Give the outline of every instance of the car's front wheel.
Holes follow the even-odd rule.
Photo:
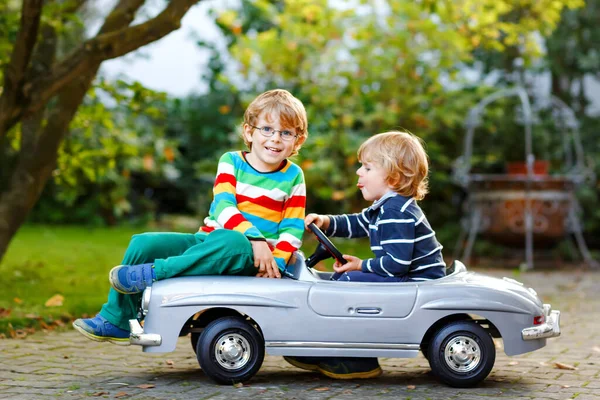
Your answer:
[[[485,329],[473,322],[467,321],[458,321],[446,325],[436,333],[430,343],[427,352],[429,363],[434,374],[442,381],[450,386],[463,388],[473,386],[484,380],[492,369],[495,361],[495,347],[491,336]]]
[[[228,316],[213,321],[202,331],[197,344],[197,358],[201,368],[211,379],[221,384],[231,384],[248,381],[257,373],[261,366],[264,358],[264,339],[257,329],[241,317]]]

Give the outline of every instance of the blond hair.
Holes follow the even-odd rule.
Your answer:
[[[386,183],[391,186],[394,191],[401,195],[421,200],[428,193],[428,158],[421,139],[408,132],[392,131],[374,135],[363,143],[358,150],[358,159],[362,162],[370,162],[376,164],[387,172]]]
[[[243,124],[255,125],[260,115],[264,112],[268,122],[271,122],[271,118],[279,118],[280,122],[282,128],[290,129],[294,129],[298,136],[291,156],[296,155],[302,144],[308,136],[308,124],[306,111],[302,102],[295,97],[288,91],[283,89],[274,89],[263,93],[254,99],[245,111]],[[247,147],[251,150],[251,144],[243,134],[242,137]]]

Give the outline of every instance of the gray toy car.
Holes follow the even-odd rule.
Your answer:
[[[169,352],[175,349],[178,337],[191,333],[191,342],[202,370],[217,383],[228,384],[247,381],[259,371],[265,354],[295,356],[416,357],[420,351],[427,358],[434,374],[443,382],[453,387],[470,387],[484,380],[491,370],[495,361],[495,347],[492,338],[502,338],[505,353],[510,356],[537,350],[547,345],[545,339],[560,336],[560,312],[541,302],[534,290],[510,278],[499,279],[468,271],[460,261],[454,261],[444,278],[426,282],[388,283],[344,282],[330,280],[332,273],[315,271],[312,267],[321,260],[332,256],[342,261],[341,254],[317,227],[311,226],[320,243],[313,255],[307,259],[299,251],[290,262],[282,279],[257,279],[253,277],[222,276],[180,277],[156,282],[145,290],[138,319],[130,320],[131,344],[142,345],[145,352]]]

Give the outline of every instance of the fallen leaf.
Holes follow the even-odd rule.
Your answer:
[[[600,347],[596,346],[594,346],[593,349],[595,352],[600,352]]]
[[[134,386],[134,387],[142,389],[146,389],[155,388],[155,385],[151,384],[139,384],[141,385]]]
[[[352,390],[346,389],[348,390],[345,390],[341,393],[344,394],[351,394],[353,393]]]
[[[0,318],[4,318],[10,316],[12,310],[11,309],[7,309],[0,307]]]
[[[509,362],[509,365],[514,366],[514,365],[518,365],[520,363],[516,361],[511,361],[513,362]]]
[[[23,300],[19,299],[21,298],[15,297],[13,300],[14,302],[18,304],[22,304],[23,302]]]
[[[416,389],[416,386],[414,385],[408,385],[407,388],[408,390],[412,390]]]
[[[579,368],[570,365],[558,362],[555,362],[554,364],[555,368],[569,370],[576,370]]]
[[[331,389],[327,387],[319,387],[321,388],[316,388],[313,390],[318,391],[328,391]]]
[[[166,364],[171,366],[175,364],[174,363],[172,360],[168,360],[167,359]]]
[[[29,313],[25,315],[26,318],[33,319],[40,319],[40,317],[38,315],[30,313]]]
[[[101,391],[103,392],[97,392],[91,395],[91,396],[96,397],[104,396],[105,395],[109,395],[109,392],[105,392]]]
[[[233,385],[235,388],[242,388],[244,386],[243,383],[240,382]]]
[[[570,385],[562,385],[561,388],[570,388]]]
[[[45,307],[56,307],[61,306],[63,305],[64,297],[58,293],[50,298],[45,302]]]
[[[69,356],[67,355],[63,355],[64,360],[65,359],[69,359]]]
[[[130,395],[125,392],[119,392],[115,395],[115,399],[116,398],[128,397]]]

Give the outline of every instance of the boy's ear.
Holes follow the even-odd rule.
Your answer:
[[[301,146],[306,140],[307,136],[301,136],[297,138],[296,146]]]
[[[248,142],[252,142],[252,132],[253,128],[248,124],[244,124],[243,127],[243,134],[246,139]]]
[[[387,180],[387,185],[392,188],[398,186],[401,182],[401,177],[399,176],[389,176]]]

